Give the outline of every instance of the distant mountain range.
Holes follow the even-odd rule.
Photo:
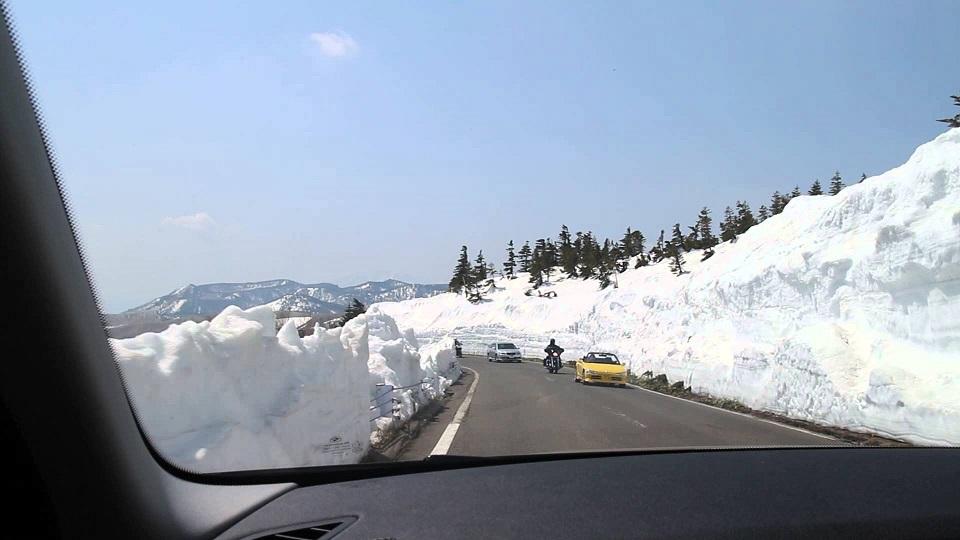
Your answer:
[[[366,305],[377,302],[394,301],[433,296],[445,291],[447,286],[438,284],[413,284],[391,279],[344,287],[329,283],[305,284],[285,279],[260,282],[242,283],[221,283],[197,285],[190,284],[120,314],[108,316],[118,322],[147,319],[158,320],[170,320],[196,316],[208,316],[218,313],[228,306],[235,305],[244,309],[260,305],[269,305],[277,312],[295,312],[326,316],[341,314],[347,304],[355,298]]]

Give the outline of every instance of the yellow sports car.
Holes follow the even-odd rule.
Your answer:
[[[627,380],[627,368],[619,360],[615,354],[599,352],[589,352],[583,358],[576,360],[575,377],[575,382],[590,383],[597,382],[601,383],[616,384],[621,387],[625,387]]]

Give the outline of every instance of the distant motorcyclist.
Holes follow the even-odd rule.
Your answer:
[[[454,343],[455,350],[455,354],[456,358],[461,358],[463,357],[462,348],[462,344],[459,340],[455,338]]]
[[[556,343],[555,339],[551,338],[548,346],[544,349],[546,356],[543,361],[544,368],[546,364],[548,358],[555,352],[559,357],[564,351],[564,349],[558,345]]]

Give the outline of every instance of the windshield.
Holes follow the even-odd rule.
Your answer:
[[[616,356],[612,355],[598,354],[593,354],[591,353],[586,356],[585,360],[590,363],[609,364],[620,364],[620,363]]]
[[[432,455],[502,456],[594,450],[740,446],[960,444],[960,104],[958,3],[450,2],[422,4],[291,1],[279,9],[255,3],[9,1],[10,8],[117,364],[144,431],[157,456],[198,473],[420,460]]]

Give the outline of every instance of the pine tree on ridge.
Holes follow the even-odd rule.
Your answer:
[[[459,294],[472,285],[472,267],[469,260],[467,246],[463,245],[461,249],[460,255],[452,277],[448,286],[448,290]]]
[[[818,179],[816,179],[808,192],[808,195],[815,196],[824,194],[820,183]]]
[[[831,196],[836,195],[845,187],[839,172],[837,170],[831,179],[829,193]]]
[[[666,245],[667,256],[670,260],[670,268],[672,272],[679,276],[685,273],[683,269],[684,260],[683,257],[683,237],[679,224],[675,224],[671,240]]]
[[[361,302],[355,298],[353,298],[351,303],[346,307],[344,314],[340,319],[339,326],[344,326],[349,321],[366,312],[366,306]]]
[[[512,240],[508,241],[507,254],[507,258],[503,264],[504,272],[504,276],[511,280],[515,279],[516,257],[514,251],[514,244]]]

